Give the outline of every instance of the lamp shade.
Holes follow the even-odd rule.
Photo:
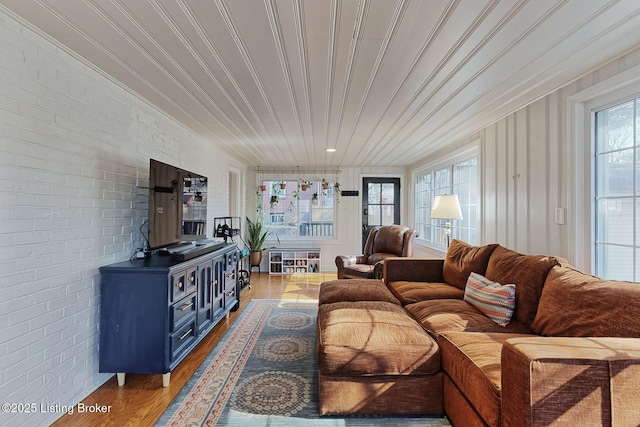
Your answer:
[[[463,219],[459,200],[457,195],[440,195],[434,197],[433,206],[431,212],[431,219],[455,219],[459,220]]]

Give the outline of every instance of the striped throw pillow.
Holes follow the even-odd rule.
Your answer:
[[[465,290],[464,300],[471,304],[493,321],[502,326],[507,326],[511,320],[515,306],[515,284],[509,284],[503,285],[491,281],[479,274],[472,272],[468,278]]]

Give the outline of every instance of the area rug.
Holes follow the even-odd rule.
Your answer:
[[[339,417],[318,415],[318,396],[316,352],[316,324],[317,302],[294,302],[270,300],[253,300],[247,307],[181,391],[159,420],[157,426],[313,426],[367,426],[390,425],[423,426],[450,426],[446,417],[370,416]]]

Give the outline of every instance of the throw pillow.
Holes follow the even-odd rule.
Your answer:
[[[451,285],[463,290],[465,289],[467,279],[472,271],[484,276],[491,254],[499,244],[491,244],[483,246],[472,246],[460,240],[453,239],[449,247],[445,259],[443,270],[443,276],[447,284]]]
[[[467,281],[467,284],[465,289],[464,300],[475,307],[492,320],[503,327],[508,325],[511,320],[515,306],[515,285],[511,284],[502,285],[498,283],[491,281],[476,273],[471,273]]]

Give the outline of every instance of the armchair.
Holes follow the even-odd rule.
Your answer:
[[[363,254],[346,256],[340,255],[336,257],[335,261],[337,268],[337,273],[338,279],[349,278],[373,278],[382,279],[383,275],[383,262],[386,257],[412,257],[414,252],[415,240],[418,234],[415,230],[406,226],[398,225],[387,225],[373,228],[370,232],[365,245]]]

